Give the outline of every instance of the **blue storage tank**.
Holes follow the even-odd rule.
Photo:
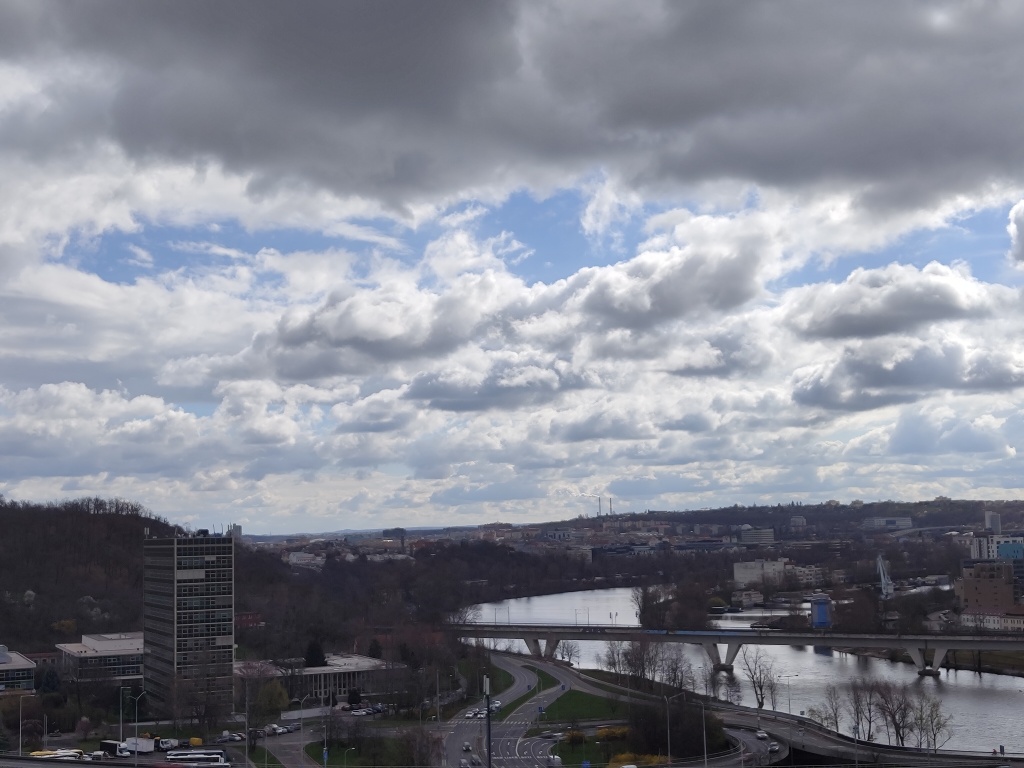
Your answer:
[[[812,596],[810,603],[810,611],[811,625],[813,629],[827,629],[831,628],[833,620],[832,601],[828,595],[822,594]]]

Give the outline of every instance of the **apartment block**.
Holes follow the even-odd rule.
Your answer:
[[[232,705],[234,641],[234,537],[199,531],[168,538],[149,538],[144,540],[143,628],[144,640],[144,682],[150,707],[164,713],[181,712],[199,697],[207,706],[219,706],[229,711]]]

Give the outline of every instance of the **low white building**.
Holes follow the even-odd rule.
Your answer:
[[[36,663],[20,653],[9,650],[6,645],[0,645],[0,695],[15,693],[21,694],[34,692],[34,678]]]
[[[80,643],[60,643],[55,646],[62,653],[58,663],[62,676],[77,681],[107,680],[120,683],[143,680],[143,632],[126,632],[105,634],[83,635]]]
[[[780,558],[776,560],[757,559],[752,561],[733,563],[733,580],[736,587],[742,589],[749,585],[759,584],[764,585],[777,585],[782,582],[788,562],[788,558]]]

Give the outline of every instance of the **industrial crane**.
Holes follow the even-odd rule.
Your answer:
[[[888,600],[892,598],[894,593],[894,585],[888,573],[882,554],[877,555],[877,565],[880,581],[880,588],[882,600]]]

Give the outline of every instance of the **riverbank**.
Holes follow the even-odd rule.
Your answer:
[[[950,650],[943,661],[940,669],[990,674],[1024,678],[1024,653],[1016,653],[993,651],[959,651]],[[835,652],[905,664],[914,665],[914,661],[906,652],[898,650],[843,648],[835,648]],[[969,661],[964,661],[963,656],[969,656]]]

